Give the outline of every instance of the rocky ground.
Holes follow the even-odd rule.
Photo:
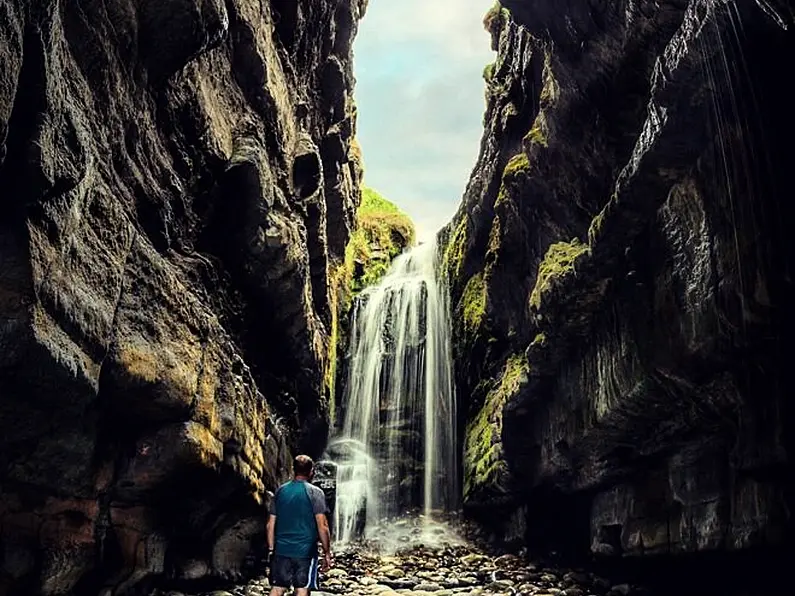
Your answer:
[[[521,555],[491,553],[476,540],[464,539],[444,528],[437,527],[424,531],[415,523],[405,521],[384,530],[372,541],[345,548],[338,548],[334,568],[321,576],[321,591],[314,594],[343,594],[347,596],[394,596],[398,594],[410,596],[479,596],[483,595],[586,596],[632,596],[646,593],[641,587],[613,582],[582,569],[565,568],[538,561],[532,561]],[[206,592],[200,596],[261,596],[269,594],[269,583],[266,576],[226,591]],[[180,592],[168,592],[163,596],[187,596]]]

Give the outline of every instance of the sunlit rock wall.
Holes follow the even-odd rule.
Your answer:
[[[0,538],[0,594],[122,593],[144,588],[159,577],[190,578],[235,576],[263,532],[265,494],[287,475],[293,450],[320,451],[328,428],[330,343],[335,321],[329,296],[329,270],[341,263],[359,200],[360,166],[348,156],[355,127],[351,46],[366,0],[198,0],[49,2],[4,0],[0,2]]]

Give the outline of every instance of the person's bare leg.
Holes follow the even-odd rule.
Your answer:
[[[286,588],[273,586],[275,587],[272,587],[270,592],[270,596],[284,596],[286,592]]]
[[[295,591],[295,596],[309,596],[311,591],[307,588],[296,588]]]

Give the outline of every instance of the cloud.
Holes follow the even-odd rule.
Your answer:
[[[357,84],[356,97],[359,108],[358,137],[363,149],[365,169],[365,183],[375,188],[406,211],[416,223],[420,240],[427,240],[452,217],[459,204],[478,153],[485,105],[482,67],[495,59],[481,21],[493,0],[371,0],[355,46]]]

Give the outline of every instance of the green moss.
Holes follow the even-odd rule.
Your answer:
[[[503,172],[502,179],[502,183],[499,189],[497,198],[494,205],[496,207],[508,200],[510,196],[512,185],[516,180],[517,176],[520,174],[528,175],[530,171],[530,162],[527,154],[523,151],[510,159]]]
[[[476,490],[490,488],[499,490],[507,469],[503,456],[501,440],[502,424],[502,412],[505,404],[521,390],[522,385],[526,383],[529,367],[526,357],[523,353],[510,356],[503,367],[498,384],[489,391],[483,406],[476,417],[467,425],[464,460],[464,496],[469,499]]]
[[[501,204],[506,201],[510,198],[510,192],[507,185],[503,182],[500,187],[497,198],[495,201],[495,208]]]
[[[529,367],[525,353],[511,355],[507,361],[503,371],[500,385],[496,391],[504,404],[507,400],[507,398],[515,394],[529,371]]]
[[[489,262],[497,257],[501,243],[502,233],[502,229],[500,217],[497,214],[494,219],[490,230],[486,254],[486,262]]]
[[[539,114],[533,126],[524,138],[526,142],[543,146],[544,147],[548,147],[548,141],[544,127],[542,114]]]
[[[499,36],[510,18],[510,11],[502,6],[500,2],[496,1],[492,7],[488,10],[483,19],[484,28],[493,36]]]
[[[445,248],[443,259],[443,267],[450,279],[457,279],[461,274],[463,267],[463,263],[466,251],[467,239],[467,226],[466,217],[462,217],[452,234]]]
[[[485,317],[486,307],[486,289],[482,273],[478,273],[469,280],[464,290],[461,301],[465,328],[468,332],[473,332],[477,330]]]
[[[503,173],[503,181],[509,181],[513,179],[520,173],[527,173],[530,168],[530,164],[529,159],[526,153],[522,152],[510,159]]]
[[[358,228],[352,235],[346,248],[345,266],[349,274],[350,285],[354,294],[371,285],[378,283],[388,270],[392,260],[415,241],[415,232],[414,225],[405,213],[373,189],[362,188],[362,201],[357,213]]]
[[[531,346],[536,346],[541,347],[545,345],[546,343],[546,335],[543,333],[538,333],[531,344]]]
[[[405,219],[403,223],[412,228],[412,238],[413,236],[413,225],[405,214],[393,203],[384,197],[374,189],[367,187],[362,187],[362,200],[356,215],[361,219],[371,216],[397,215]]]
[[[536,308],[540,308],[543,294],[547,292],[558,279],[573,271],[577,259],[589,250],[588,245],[581,243],[577,238],[570,242],[562,242],[551,245],[539,267],[536,283],[530,298],[530,305]]]
[[[495,68],[496,67],[495,63],[490,63],[485,66],[483,72],[483,77],[486,82],[490,84],[494,78]]]

